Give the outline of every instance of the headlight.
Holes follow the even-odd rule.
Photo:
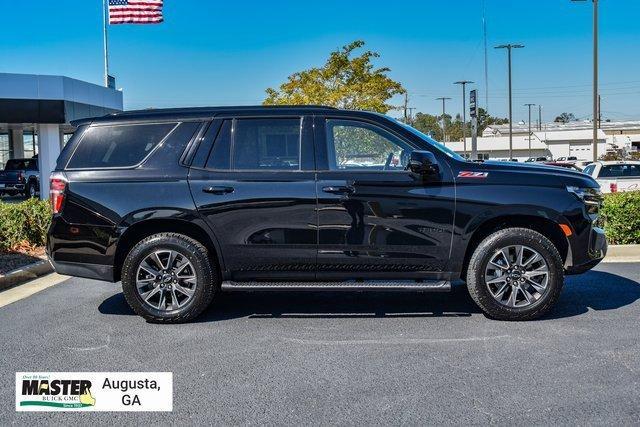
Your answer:
[[[599,188],[586,188],[571,186],[567,186],[566,188],[568,192],[572,193],[586,205],[587,211],[591,214],[597,214],[603,200],[603,196]]]

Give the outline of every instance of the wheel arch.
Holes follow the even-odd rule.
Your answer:
[[[517,227],[530,229],[538,232],[548,238],[558,250],[564,264],[571,255],[571,250],[569,242],[567,238],[557,222],[547,217],[541,216],[522,214],[505,214],[490,218],[479,224],[472,232],[465,250],[462,267],[461,278],[465,278],[470,258],[477,247],[486,237],[498,230],[511,227]]]
[[[133,247],[137,243],[144,238],[158,233],[171,232],[182,234],[194,239],[202,244],[207,248],[211,262],[217,267],[221,275],[223,271],[223,261],[215,237],[210,236],[208,232],[200,225],[194,222],[172,218],[158,218],[140,221],[128,226],[119,238],[116,247],[114,257],[114,281],[119,281],[121,277],[122,266],[127,255]]]

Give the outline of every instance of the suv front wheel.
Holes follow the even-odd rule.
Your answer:
[[[475,250],[470,260],[467,272],[467,284],[470,295],[488,317],[501,320],[531,320],[546,314],[554,305],[560,296],[564,279],[564,271],[561,257],[553,243],[540,233],[527,228],[507,228],[493,233],[482,241]]]
[[[148,237],[137,243],[129,253],[124,263],[122,271],[122,287],[127,302],[135,312],[149,321],[159,323],[179,323],[191,320],[200,314],[211,303],[216,289],[217,275],[213,268],[206,248],[199,242],[182,234],[172,233],[160,233]]]

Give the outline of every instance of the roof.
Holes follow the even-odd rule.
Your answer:
[[[593,141],[593,129],[588,129],[586,130],[573,130],[551,131],[544,131],[534,132],[534,135],[539,139],[551,143],[555,142],[578,141]],[[598,140],[606,140],[606,135],[602,129],[598,129]]]
[[[488,151],[509,150],[509,137],[477,137],[477,149],[481,151]],[[523,150],[529,148],[529,141],[527,136],[513,136],[513,150]],[[445,143],[447,147],[455,151],[460,152],[464,150],[464,147],[462,141],[453,141]],[[531,149],[547,149],[547,145],[543,143],[535,137],[531,137]],[[471,151],[471,138],[467,138],[467,151]]]
[[[554,122],[542,124],[542,131],[537,131],[536,124],[532,124],[532,130],[535,132],[550,132],[561,131],[584,130],[593,130],[593,123],[587,120],[585,121],[575,121],[567,123],[558,123]],[[619,131],[631,131],[640,129],[640,121],[636,120],[631,120],[627,121],[605,121],[601,122],[599,128],[606,132]],[[499,135],[503,136],[509,133],[509,124],[499,125],[488,125],[483,132],[483,136]],[[529,127],[528,123],[517,122],[513,124],[513,134],[527,134]]]
[[[122,92],[91,83],[63,76],[5,73],[0,73],[0,123],[64,123],[86,117],[92,117],[122,110],[123,104],[123,96]]]

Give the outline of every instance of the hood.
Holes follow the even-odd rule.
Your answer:
[[[598,183],[590,176],[581,172],[576,171],[561,167],[532,163],[487,161],[482,163],[464,162],[458,162],[458,173],[462,171],[479,172],[487,172],[486,179],[488,183],[494,183],[529,186],[550,186],[554,187],[575,186],[580,187],[595,188],[599,187]]]

